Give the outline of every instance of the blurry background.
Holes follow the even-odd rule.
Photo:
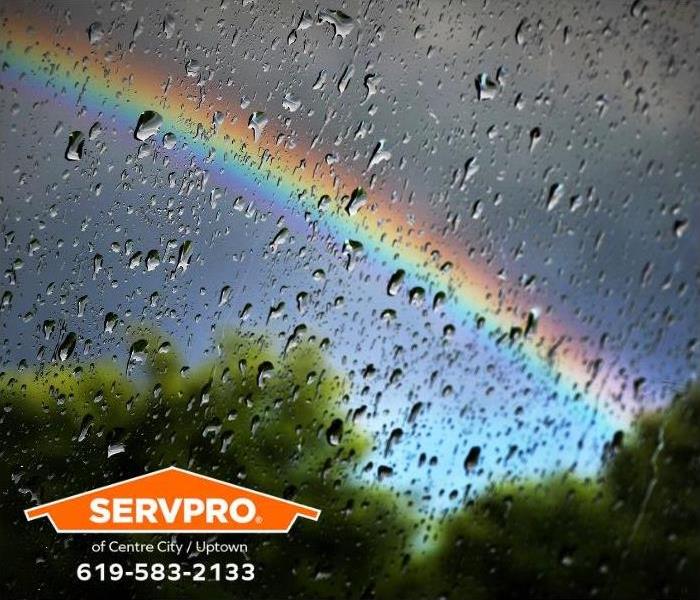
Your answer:
[[[427,510],[449,508],[492,481],[569,469],[584,475],[597,471],[605,444],[643,408],[655,408],[698,376],[699,238],[698,6],[691,2],[618,2],[583,8],[574,2],[347,2],[330,5],[227,0],[156,5],[141,2],[31,2],[2,8],[0,212],[3,238],[0,329],[4,370],[62,360],[75,334],[73,356],[87,362],[108,356],[126,371],[131,327],[148,323],[174,336],[192,366],[216,351],[217,336],[228,326],[268,334],[282,351],[292,339],[314,336],[352,385],[345,401],[374,441],[371,470],[357,476],[374,479],[381,464],[385,484],[409,493]],[[158,112],[163,120],[154,136],[136,140],[137,123],[146,111]]]

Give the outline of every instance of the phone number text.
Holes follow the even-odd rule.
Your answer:
[[[255,569],[253,563],[215,563],[209,564],[195,563],[191,565],[183,565],[179,563],[136,563],[132,566],[125,566],[119,563],[80,563],[76,570],[77,579],[84,582],[92,580],[105,581],[117,581],[128,578],[138,581],[176,581],[187,579],[194,581],[252,581],[255,576]]]

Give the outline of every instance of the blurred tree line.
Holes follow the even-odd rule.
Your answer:
[[[274,352],[263,338],[231,332],[220,339],[215,357],[191,368],[169,341],[146,329],[134,338],[127,367],[111,362],[80,364],[69,360],[48,367],[0,373],[0,570],[3,579],[0,595],[5,598],[68,598],[118,595],[122,598],[468,598],[697,598],[700,591],[700,393],[696,387],[677,397],[665,411],[641,416],[631,432],[616,434],[606,449],[606,464],[599,479],[589,482],[565,474],[545,480],[496,485],[453,513],[432,518],[416,510],[407,497],[366,481],[361,471],[378,468],[366,458],[372,444],[354,423],[358,414],[347,405],[346,382],[329,368],[317,340],[290,340],[283,353]],[[26,523],[22,509],[167,466],[171,464],[320,508],[323,512],[318,524],[299,519],[288,536],[236,536],[236,541],[248,542],[257,577],[252,583],[81,583],[74,577],[78,563],[174,561],[173,555],[92,555],[90,544],[107,536],[57,534],[46,519]],[[240,554],[189,558],[187,562],[244,561]]]

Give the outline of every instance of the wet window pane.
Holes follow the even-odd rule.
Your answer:
[[[128,598],[191,596],[271,598],[478,598],[527,597],[694,598],[700,586],[700,396],[697,388],[700,293],[698,61],[700,6],[648,0],[606,3],[461,1],[308,3],[247,0],[63,2],[0,6],[0,226],[3,242],[0,294],[0,490],[3,597],[72,597],[114,591]],[[115,536],[56,532],[48,521],[26,522],[23,509],[173,466],[322,510],[318,523],[299,519],[287,534],[130,534],[122,539],[247,543],[247,552],[94,553],[92,544]],[[181,564],[253,564],[252,582],[133,579],[79,581],[79,564]]]

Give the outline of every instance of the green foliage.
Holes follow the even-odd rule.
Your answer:
[[[437,520],[421,516],[404,500],[381,487],[361,483],[371,442],[353,425],[351,412],[345,404],[345,381],[327,366],[318,347],[306,341],[280,355],[259,338],[230,333],[219,340],[216,357],[190,368],[168,341],[145,329],[134,337],[128,369],[112,362],[85,366],[64,363],[37,370],[0,374],[0,479],[0,555],[8,597],[23,595],[52,598],[75,597],[76,582],[70,578],[78,563],[97,559],[88,549],[95,536],[56,534],[46,521],[26,523],[21,510],[36,502],[52,500],[172,464],[321,508],[323,513],[318,525],[299,520],[288,536],[236,537],[250,546],[258,577],[248,587],[138,584],[129,581],[114,586],[80,584],[81,594],[120,593],[124,597],[377,598],[694,598],[700,585],[700,392],[696,389],[677,398],[666,411],[643,416],[622,443],[612,446],[606,467],[597,481],[583,481],[567,474],[540,481],[497,485],[457,512]],[[341,419],[343,436],[330,435],[329,426]],[[125,448],[108,458],[108,448]],[[427,541],[419,552],[421,533]]]
[[[598,482],[584,482],[572,476],[555,477],[546,481],[496,486],[445,523],[438,551],[416,569],[419,579],[429,573],[433,581],[431,590],[456,598],[514,598],[695,598],[700,587],[700,403],[700,392],[697,388],[680,397],[665,411],[642,416],[632,432],[630,440],[612,457]],[[433,597],[428,590],[422,597]]]
[[[88,549],[93,536],[58,535],[46,521],[26,523],[22,511],[36,501],[49,501],[173,464],[323,509],[320,525],[298,521],[289,536],[236,538],[251,545],[258,580],[235,594],[276,597],[280,594],[330,596],[340,587],[379,577],[408,536],[409,523],[389,491],[360,484],[358,461],[369,450],[369,440],[353,427],[348,408],[342,404],[346,382],[327,368],[319,349],[306,342],[280,356],[261,339],[229,333],[218,343],[218,357],[188,369],[169,343],[148,330],[135,337],[128,370],[108,362],[85,366],[62,364],[35,371],[1,375],[0,400],[4,408],[0,428],[0,474],[3,489],[0,523],[0,551],[9,590],[37,589],[37,597],[71,596],[71,576],[78,563],[97,559]],[[343,423],[342,435],[328,436],[329,426],[339,418]],[[157,595],[179,597],[183,590],[171,585]],[[126,582],[114,588],[127,595],[135,590]],[[108,458],[108,448],[123,445],[123,451]]]

